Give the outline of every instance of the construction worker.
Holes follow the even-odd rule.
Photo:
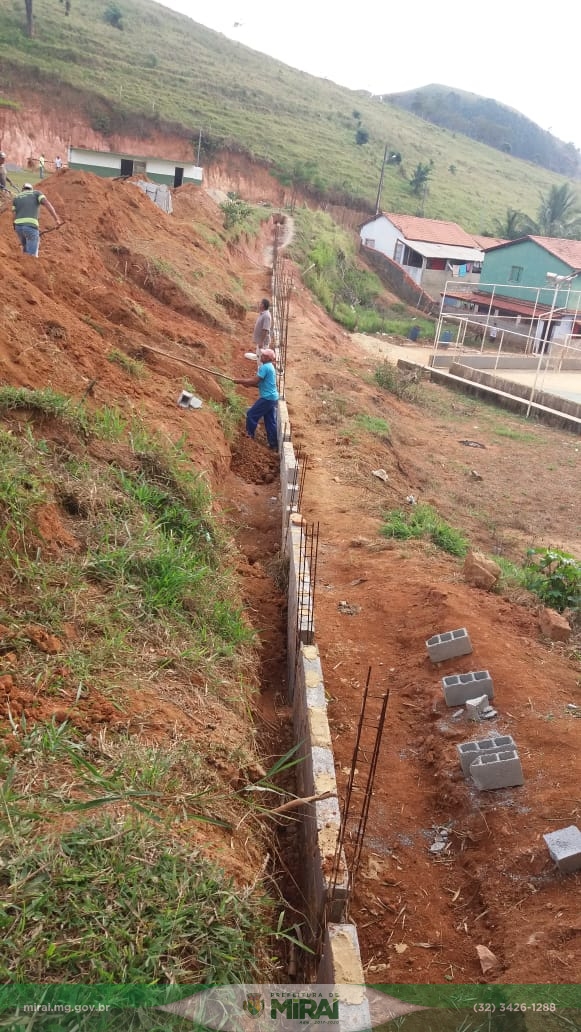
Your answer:
[[[235,379],[233,382],[242,386],[257,386],[259,390],[259,398],[246,412],[246,430],[249,437],[253,439],[259,422],[263,418],[269,448],[278,452],[277,420],[276,415],[279,396],[276,384],[276,375],[274,366],[275,352],[269,348],[264,348],[260,355],[260,364],[255,377],[251,379]]]
[[[265,298],[260,301],[258,308],[259,314],[256,320],[253,332],[253,341],[256,351],[256,359],[260,364],[260,355],[261,349],[270,347],[272,320],[270,310],[270,304],[269,300]]]
[[[17,190],[17,188],[13,182],[9,178],[7,174],[5,165],[6,155],[4,151],[0,151],[0,192],[8,192],[7,183],[15,190]]]
[[[31,256],[38,257],[40,236],[39,223],[39,216],[40,206],[44,205],[52,216],[57,227],[61,225],[61,220],[51,203],[40,191],[34,189],[30,183],[25,183],[22,190],[13,200],[14,227],[22,246],[23,253]]]

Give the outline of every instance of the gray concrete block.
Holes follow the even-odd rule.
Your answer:
[[[441,662],[447,659],[456,657],[468,654],[472,652],[472,647],[469,635],[466,628],[460,628],[455,630],[440,633],[433,636],[426,641],[426,646],[429,657],[434,663]]]
[[[492,790],[519,786],[524,783],[524,779],[520,759],[515,748],[483,752],[470,764],[470,774],[479,790]]]
[[[581,869],[581,831],[573,825],[562,829],[543,835],[551,857],[562,873],[569,873]]]
[[[480,697],[466,700],[466,716],[473,721],[480,721],[482,718],[483,710],[489,706],[487,694]]]
[[[456,706],[465,704],[469,700],[485,693],[490,700],[494,695],[493,682],[490,673],[486,670],[458,674],[442,677],[442,684],[446,706]]]
[[[491,736],[491,737],[464,743],[456,745],[459,756],[463,773],[467,777],[471,772],[471,765],[479,756],[486,752],[510,749],[516,749],[515,744],[511,736]]]

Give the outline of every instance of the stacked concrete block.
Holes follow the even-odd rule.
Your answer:
[[[446,706],[456,706],[465,704],[468,699],[473,699],[485,693],[490,700],[494,695],[494,690],[492,678],[487,670],[483,670],[446,676],[442,678],[442,684]]]
[[[314,639],[313,606],[313,594],[308,565],[304,558],[301,565],[301,526],[293,523],[292,518],[287,537],[287,554],[289,558],[288,585],[288,613],[287,636],[288,680],[289,699],[293,697],[297,657],[296,653],[297,645],[311,645]]]
[[[515,749],[515,744],[511,736],[506,736],[491,736],[490,738],[477,740],[460,744],[457,747],[463,773],[467,776],[471,775],[471,766],[475,761],[479,757],[485,753]]]
[[[544,835],[543,837],[548,848],[551,858],[557,865],[561,872],[568,873],[581,869],[581,831],[573,825]]]
[[[327,713],[322,670],[317,647],[301,646],[298,658],[293,704],[293,715],[295,738],[300,745],[301,762],[297,766],[297,791],[303,797],[328,794],[328,798],[308,804],[304,809],[302,825],[305,863],[305,889],[313,926],[323,920],[325,911],[330,920],[340,920],[344,909],[348,885],[345,858],[341,855],[333,902],[329,903],[329,886],[340,828],[340,814],[333,752]]]
[[[280,446],[281,513],[282,523],[282,533],[281,537],[283,550],[287,544],[286,537],[291,514],[297,512],[298,492],[298,465],[292,443],[283,440]]]
[[[455,630],[436,634],[426,641],[426,646],[429,657],[433,663],[437,663],[449,659],[465,655],[472,652],[472,646],[468,632],[466,628],[460,628]]]
[[[332,923],[327,925],[324,938],[322,955],[319,965],[316,982],[319,987],[326,986],[331,993],[339,995],[339,1017],[337,1025],[338,1032],[349,1032],[372,1028],[373,1024],[367,994],[359,946],[356,925]]]
[[[479,755],[470,766],[470,775],[479,790],[490,790],[521,786],[524,782],[524,778],[521,763],[516,748],[509,748],[498,751],[488,752]]]

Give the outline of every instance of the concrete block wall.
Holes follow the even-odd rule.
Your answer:
[[[351,924],[329,924],[325,931],[323,950],[317,977],[317,984],[333,986],[339,994],[339,1026],[342,1031],[368,1029],[372,1029],[372,1023],[369,1005],[366,994],[356,927]]]
[[[289,498],[289,487],[297,468],[297,460],[290,437],[290,424],[286,403],[279,402],[278,423],[280,458],[280,475],[283,506],[288,505],[287,517],[283,511],[283,536],[282,547],[289,560],[287,644],[288,648],[288,695],[293,708],[294,738],[299,747],[300,762],[297,766],[297,793],[300,797],[327,796],[306,805],[300,815],[302,836],[304,881],[308,918],[315,942],[329,920],[340,929],[348,891],[348,875],[344,854],[340,855],[332,900],[330,890],[341,824],[341,817],[321,661],[315,641],[313,614],[313,593],[308,562],[303,554],[301,563],[301,526],[303,518]],[[356,952],[362,981],[361,963],[357,946]]]
[[[340,921],[347,896],[348,880],[344,855],[341,854],[333,901],[329,901],[328,884],[333,869],[341,821],[333,751],[328,720],[322,669],[317,645],[301,645],[296,670],[293,703],[293,716],[295,740],[299,745],[299,754],[302,761],[297,767],[297,791],[301,797],[329,795],[327,799],[321,799],[306,806],[302,814],[306,893],[313,925],[319,927],[325,920]]]

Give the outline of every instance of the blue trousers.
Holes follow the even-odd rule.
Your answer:
[[[31,225],[23,224],[25,225],[15,225],[15,230],[19,238],[22,248],[24,254],[38,257],[39,244],[40,238],[39,229]]]
[[[247,410],[246,417],[246,429],[249,436],[254,438],[258,424],[263,418],[269,447],[274,449],[278,448],[277,425],[276,417],[277,405],[277,401],[258,398],[256,402]]]

